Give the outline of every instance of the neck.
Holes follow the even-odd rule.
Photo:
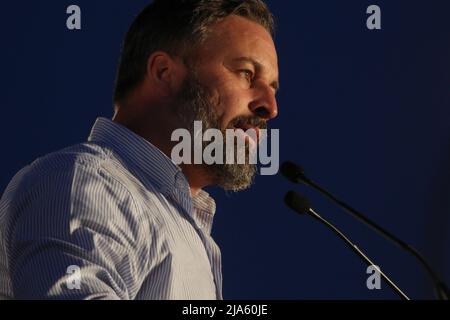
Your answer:
[[[148,141],[164,153],[167,157],[171,158],[172,149],[175,145],[175,143],[171,141],[172,130],[168,130],[167,120],[162,119],[165,117],[130,117],[128,114],[133,112],[122,112],[120,107],[113,118],[113,121],[127,128]],[[203,168],[199,165],[188,165],[182,164],[180,167],[189,184],[192,197],[197,196],[200,191],[207,186],[210,185],[210,179],[205,173]]]
[[[207,186],[211,185],[210,177],[204,172],[205,170],[199,165],[180,165],[182,171],[186,177],[188,181],[190,186],[191,194],[193,197],[197,196],[200,191]]]

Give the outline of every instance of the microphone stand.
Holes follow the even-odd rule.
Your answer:
[[[281,172],[291,181],[297,183],[303,183],[313,188],[335,203],[355,218],[363,223],[387,239],[414,256],[420,263],[431,277],[434,283],[436,296],[441,300],[450,300],[450,291],[447,286],[434,271],[422,255],[415,249],[403,241],[374,222],[365,217],[364,215],[346,203],[340,200],[335,196],[305,176],[303,169],[299,166],[291,162],[285,162],[282,166]]]
[[[360,249],[342,232],[335,226],[324,218],[307,204],[306,205],[307,200],[302,197],[298,194],[292,191],[290,191],[286,196],[285,201],[288,206],[293,210],[300,214],[307,214],[314,218],[325,225],[330,229],[340,238],[363,260],[369,265],[367,266],[373,266],[386,281],[391,288],[399,295],[402,300],[411,300],[389,277],[377,267],[375,263]],[[296,202],[303,202],[303,205],[295,205]]]

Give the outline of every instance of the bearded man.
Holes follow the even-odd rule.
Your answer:
[[[278,88],[278,62],[273,38],[273,17],[262,0],[155,0],[140,13],[132,24],[125,38],[114,94],[114,118],[98,118],[87,142],[42,157],[20,171],[9,184],[0,203],[0,295],[8,298],[31,299],[122,299],[187,300],[222,299],[221,253],[211,234],[216,202],[202,189],[209,186],[219,186],[226,190],[239,191],[250,187],[256,172],[256,165],[248,163],[184,164],[177,165],[170,159],[175,143],[171,138],[173,131],[182,128],[193,130],[194,121],[201,121],[204,129],[232,130],[265,129],[269,120],[277,116],[276,92]],[[258,135],[245,135],[246,149],[258,144]]]

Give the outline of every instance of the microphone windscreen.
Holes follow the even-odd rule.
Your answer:
[[[294,163],[289,161],[287,161],[282,164],[280,168],[280,171],[283,176],[289,180],[294,183],[298,183],[302,181],[304,174],[303,168],[302,168]]]
[[[311,207],[309,201],[304,197],[293,191],[289,191],[286,195],[284,200],[285,200],[286,205],[295,211],[303,214],[308,213]]]

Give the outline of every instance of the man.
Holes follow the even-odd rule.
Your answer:
[[[21,170],[11,181],[0,202],[1,247],[0,256],[0,295],[11,298],[91,299],[222,299],[221,251],[210,236],[216,204],[202,188],[216,184],[227,190],[239,191],[249,187],[256,171],[252,164],[174,164],[170,157],[175,144],[171,138],[173,132],[181,127],[192,131],[194,120],[202,121],[204,128],[229,129],[262,129],[278,114],[275,96],[278,86],[277,56],[272,37],[273,19],[265,4],[259,0],[155,0],[134,21],[125,39],[114,95],[115,113],[113,120],[98,119],[87,142],[43,157]]]

